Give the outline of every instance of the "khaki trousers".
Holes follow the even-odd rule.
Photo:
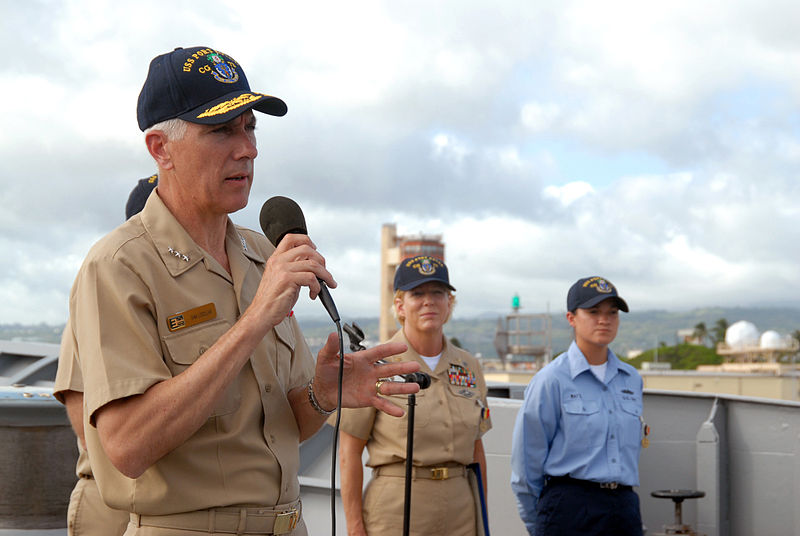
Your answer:
[[[436,480],[417,478],[412,479],[409,535],[414,536],[476,536],[475,504],[468,480],[464,474],[447,480]],[[368,535],[379,536],[402,535],[403,521],[405,478],[401,476],[389,476],[379,475],[373,477],[366,489],[363,505],[363,516]]]
[[[76,484],[71,494],[68,509],[68,536],[120,536],[125,532],[129,519],[129,513],[110,508],[103,502],[94,479],[86,478],[80,478]]]

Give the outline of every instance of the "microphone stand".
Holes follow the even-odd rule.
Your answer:
[[[408,536],[410,527],[411,486],[412,479],[413,455],[414,428],[416,397],[414,393],[408,394],[408,424],[405,469],[405,484],[404,509],[403,536]]]

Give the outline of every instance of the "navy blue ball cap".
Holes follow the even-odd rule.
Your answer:
[[[580,279],[572,285],[568,292],[567,301],[567,311],[574,311],[579,308],[590,308],[609,298],[614,299],[619,309],[624,312],[629,312],[628,304],[618,295],[616,287],[608,280],[598,276],[594,276]]]
[[[284,116],[288,108],[282,99],[265,94],[251,91],[243,69],[232,57],[209,47],[179,48],[158,56],[151,61],[148,74],[138,99],[137,116],[139,128],[144,131],[156,124],[169,119],[178,118],[194,123],[209,124],[220,124],[233,119],[251,108],[275,116]]]
[[[142,210],[150,194],[158,183],[158,175],[156,174],[139,180],[130,193],[126,205],[125,210],[126,220],[130,218]]]
[[[448,270],[444,262],[434,257],[426,256],[417,256],[410,258],[404,259],[399,265],[396,270],[394,280],[394,291],[398,290],[407,291],[429,282],[440,282],[453,291],[457,290],[449,282]]]

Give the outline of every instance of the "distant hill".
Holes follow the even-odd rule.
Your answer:
[[[800,308],[728,308],[716,307],[681,311],[652,311],[621,313],[621,327],[611,350],[624,357],[632,350],[645,350],[657,347],[661,342],[671,346],[680,343],[676,333],[682,329],[692,329],[702,321],[710,332],[719,319],[726,319],[729,325],[744,319],[754,324],[760,332],[774,330],[781,334],[790,334],[800,329]],[[456,337],[465,349],[474,354],[479,353],[486,357],[496,357],[493,342],[499,315],[493,317],[486,315],[478,318],[453,318],[445,327],[445,333],[449,338]],[[328,333],[336,329],[329,319],[320,318],[300,319],[301,325],[311,347],[316,350],[323,342]],[[552,314],[552,345],[554,356],[565,351],[572,339],[572,330],[563,314]],[[364,331],[369,341],[376,342],[378,333],[378,318],[343,318],[345,322],[356,321]],[[348,341],[345,334],[346,347]]]
[[[621,314],[621,328],[612,348],[619,356],[626,356],[629,350],[648,350],[661,344],[674,345],[678,343],[677,330],[691,329],[702,321],[710,331],[718,320],[725,318],[730,325],[739,320],[746,320],[753,323],[759,331],[774,330],[781,334],[790,334],[800,329],[800,308],[729,308],[716,307],[681,311],[646,311]],[[491,357],[495,356],[493,341],[499,315],[485,315],[473,318],[454,318],[444,327],[447,337],[456,337],[465,349],[475,354]],[[10,324],[0,326],[0,339],[58,343],[63,326]],[[315,352],[323,343],[328,333],[336,330],[329,319],[321,317],[305,318],[298,319],[309,343]],[[562,314],[552,314],[552,345],[554,356],[565,350],[572,339],[571,329]],[[378,330],[378,318],[345,318],[345,322],[357,322],[364,331],[368,342],[376,343]],[[345,347],[348,351],[348,340],[345,334]]]

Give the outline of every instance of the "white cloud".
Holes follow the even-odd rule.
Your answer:
[[[796,243],[800,189],[795,173],[800,154],[800,35],[793,29],[800,7],[786,0],[770,4],[748,0],[647,4],[631,1],[530,2],[501,0],[490,7],[480,2],[348,2],[256,3],[192,1],[127,3],[75,0],[59,3],[13,3],[0,42],[15,55],[0,68],[0,87],[15,100],[6,107],[0,142],[0,247],[12,257],[0,266],[0,322],[58,322],[79,260],[96,238],[121,222],[123,204],[135,180],[154,171],[135,123],[135,102],[151,57],[177,46],[212,45],[230,53],[244,65],[253,87],[286,98],[290,113],[284,118],[259,121],[259,157],[251,204],[233,220],[257,228],[260,202],[276,193],[300,200],[313,236],[341,285],[335,292],[341,310],[352,316],[376,314],[379,225],[394,221],[403,232],[443,233],[459,292],[458,315],[505,309],[516,291],[532,309],[561,308],[566,287],[576,278],[596,272],[616,282],[639,308],[728,304],[797,303],[796,268],[800,261]],[[297,308],[316,315],[320,307],[302,298]]]
[[[564,207],[568,206],[578,199],[595,192],[594,188],[589,183],[582,181],[575,181],[562,186],[547,186],[543,191],[544,196],[558,200]]]
[[[521,112],[521,119],[522,123],[526,128],[535,133],[543,132],[550,128],[561,113],[560,107],[554,103],[545,103],[531,102],[524,105]]]

